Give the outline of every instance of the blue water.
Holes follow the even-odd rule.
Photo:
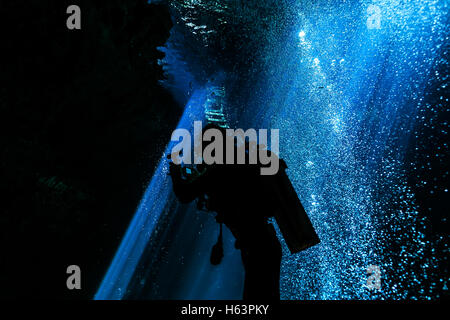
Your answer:
[[[410,139],[417,133],[417,118],[430,108],[423,102],[429,92],[425,91],[430,83],[442,82],[445,89],[447,77],[436,72],[437,66],[446,65],[445,53],[448,49],[448,3],[444,1],[260,1],[246,8],[235,1],[224,1],[217,5],[202,1],[190,1],[187,8],[181,9],[175,1],[170,3],[176,24],[163,51],[167,54],[163,62],[169,80],[164,83],[185,108],[179,127],[192,128],[193,120],[203,120],[205,107],[215,99],[210,93],[223,87],[227,95],[224,107],[231,126],[280,129],[280,154],[288,164],[288,174],[321,239],[320,245],[291,256],[280,234],[283,250],[281,293],[282,299],[370,299],[435,298],[440,290],[448,285],[448,275],[437,275],[437,267],[448,250],[432,256],[424,254],[449,239],[445,234],[431,241],[424,238],[427,220],[420,217],[407,177],[405,157]],[[233,240],[229,232],[225,232],[225,259],[219,267],[209,265],[209,252],[217,237],[218,229],[211,213],[197,212],[194,205],[180,206],[173,196],[164,157],[158,166],[146,192],[95,298],[100,299],[138,298],[145,299],[239,299],[242,293],[243,271],[238,250],[233,250]],[[245,45],[231,57],[237,68],[210,49],[220,36],[215,33],[225,24],[233,24],[237,39],[246,35]],[[381,273],[381,290],[369,290],[366,269],[371,265],[379,266]],[[369,5],[377,5],[381,13],[380,28],[370,29],[367,24]],[[203,7],[213,8],[221,19],[204,17]],[[444,112],[449,101],[442,101],[432,112]],[[257,53],[250,68],[246,60],[253,51]],[[265,9],[270,19],[265,22],[260,13]],[[419,285],[431,277],[426,286]],[[249,32],[243,27],[251,24]]]

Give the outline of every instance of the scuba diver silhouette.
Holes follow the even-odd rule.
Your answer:
[[[212,264],[219,264],[223,255],[222,240],[222,224],[226,225],[236,239],[235,248],[240,250],[245,273],[243,300],[280,300],[279,283],[282,252],[274,226],[267,221],[271,217],[283,217],[277,221],[291,252],[296,252],[318,243],[318,239],[308,219],[306,224],[301,220],[302,227],[291,231],[290,235],[286,234],[286,229],[296,225],[278,213],[283,206],[280,202],[281,193],[286,194],[288,189],[278,188],[274,191],[273,186],[279,185],[280,175],[261,175],[260,170],[263,165],[258,160],[256,164],[250,164],[248,160],[249,148],[256,146],[246,141],[245,145],[246,157],[245,164],[225,164],[197,165],[187,173],[186,167],[170,162],[169,173],[172,179],[174,192],[181,203],[189,203],[197,198],[197,206],[217,213],[216,220],[220,225],[220,232],[218,241],[213,247],[210,260]],[[294,233],[307,235],[307,242],[303,237],[301,242],[292,241]],[[225,129],[214,124],[208,124],[202,131],[212,128],[220,130],[225,137]],[[286,164],[280,158],[281,171],[283,175]],[[309,227],[306,231],[302,233],[304,226]],[[287,210],[296,211],[288,206]],[[265,146],[257,146],[257,148],[265,148]],[[223,155],[227,150],[224,146]],[[295,198],[298,199],[294,190]],[[235,158],[237,153],[235,148]]]

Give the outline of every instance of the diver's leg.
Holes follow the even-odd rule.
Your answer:
[[[279,300],[280,296],[279,291],[279,285],[281,258],[282,256],[281,247],[272,225],[265,225],[263,229],[258,230],[255,234],[254,241],[249,241],[241,249],[241,254],[245,270],[244,292],[243,299]]]

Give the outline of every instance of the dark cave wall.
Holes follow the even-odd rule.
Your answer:
[[[0,184],[2,199],[0,221],[3,230],[1,234],[2,252],[0,263],[2,296],[11,297],[29,296],[39,298],[92,298],[116,250],[181,112],[171,96],[157,82],[164,76],[157,60],[164,56],[155,48],[164,44],[168,37],[172,25],[167,7],[160,5],[150,5],[145,1],[39,1],[9,1],[0,3],[2,43],[2,59],[0,76],[1,166],[2,178]],[[66,288],[66,267],[72,264],[80,265],[82,273],[82,289],[70,291]],[[66,25],[66,7],[76,3],[81,9],[81,30],[67,30]]]

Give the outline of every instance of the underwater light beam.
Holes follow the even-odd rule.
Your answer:
[[[167,174],[167,163],[163,155],[157,166],[154,174],[121,243],[105,276],[97,292],[94,297],[94,300],[118,300],[122,299],[126,292],[128,286],[146,246],[165,207],[169,196],[172,191],[171,182]],[[208,90],[204,88],[196,90],[191,97],[179,122],[176,128],[191,128],[194,120],[204,119],[204,110],[203,105],[205,104]],[[170,141],[166,147],[164,155],[169,153],[176,142]]]

